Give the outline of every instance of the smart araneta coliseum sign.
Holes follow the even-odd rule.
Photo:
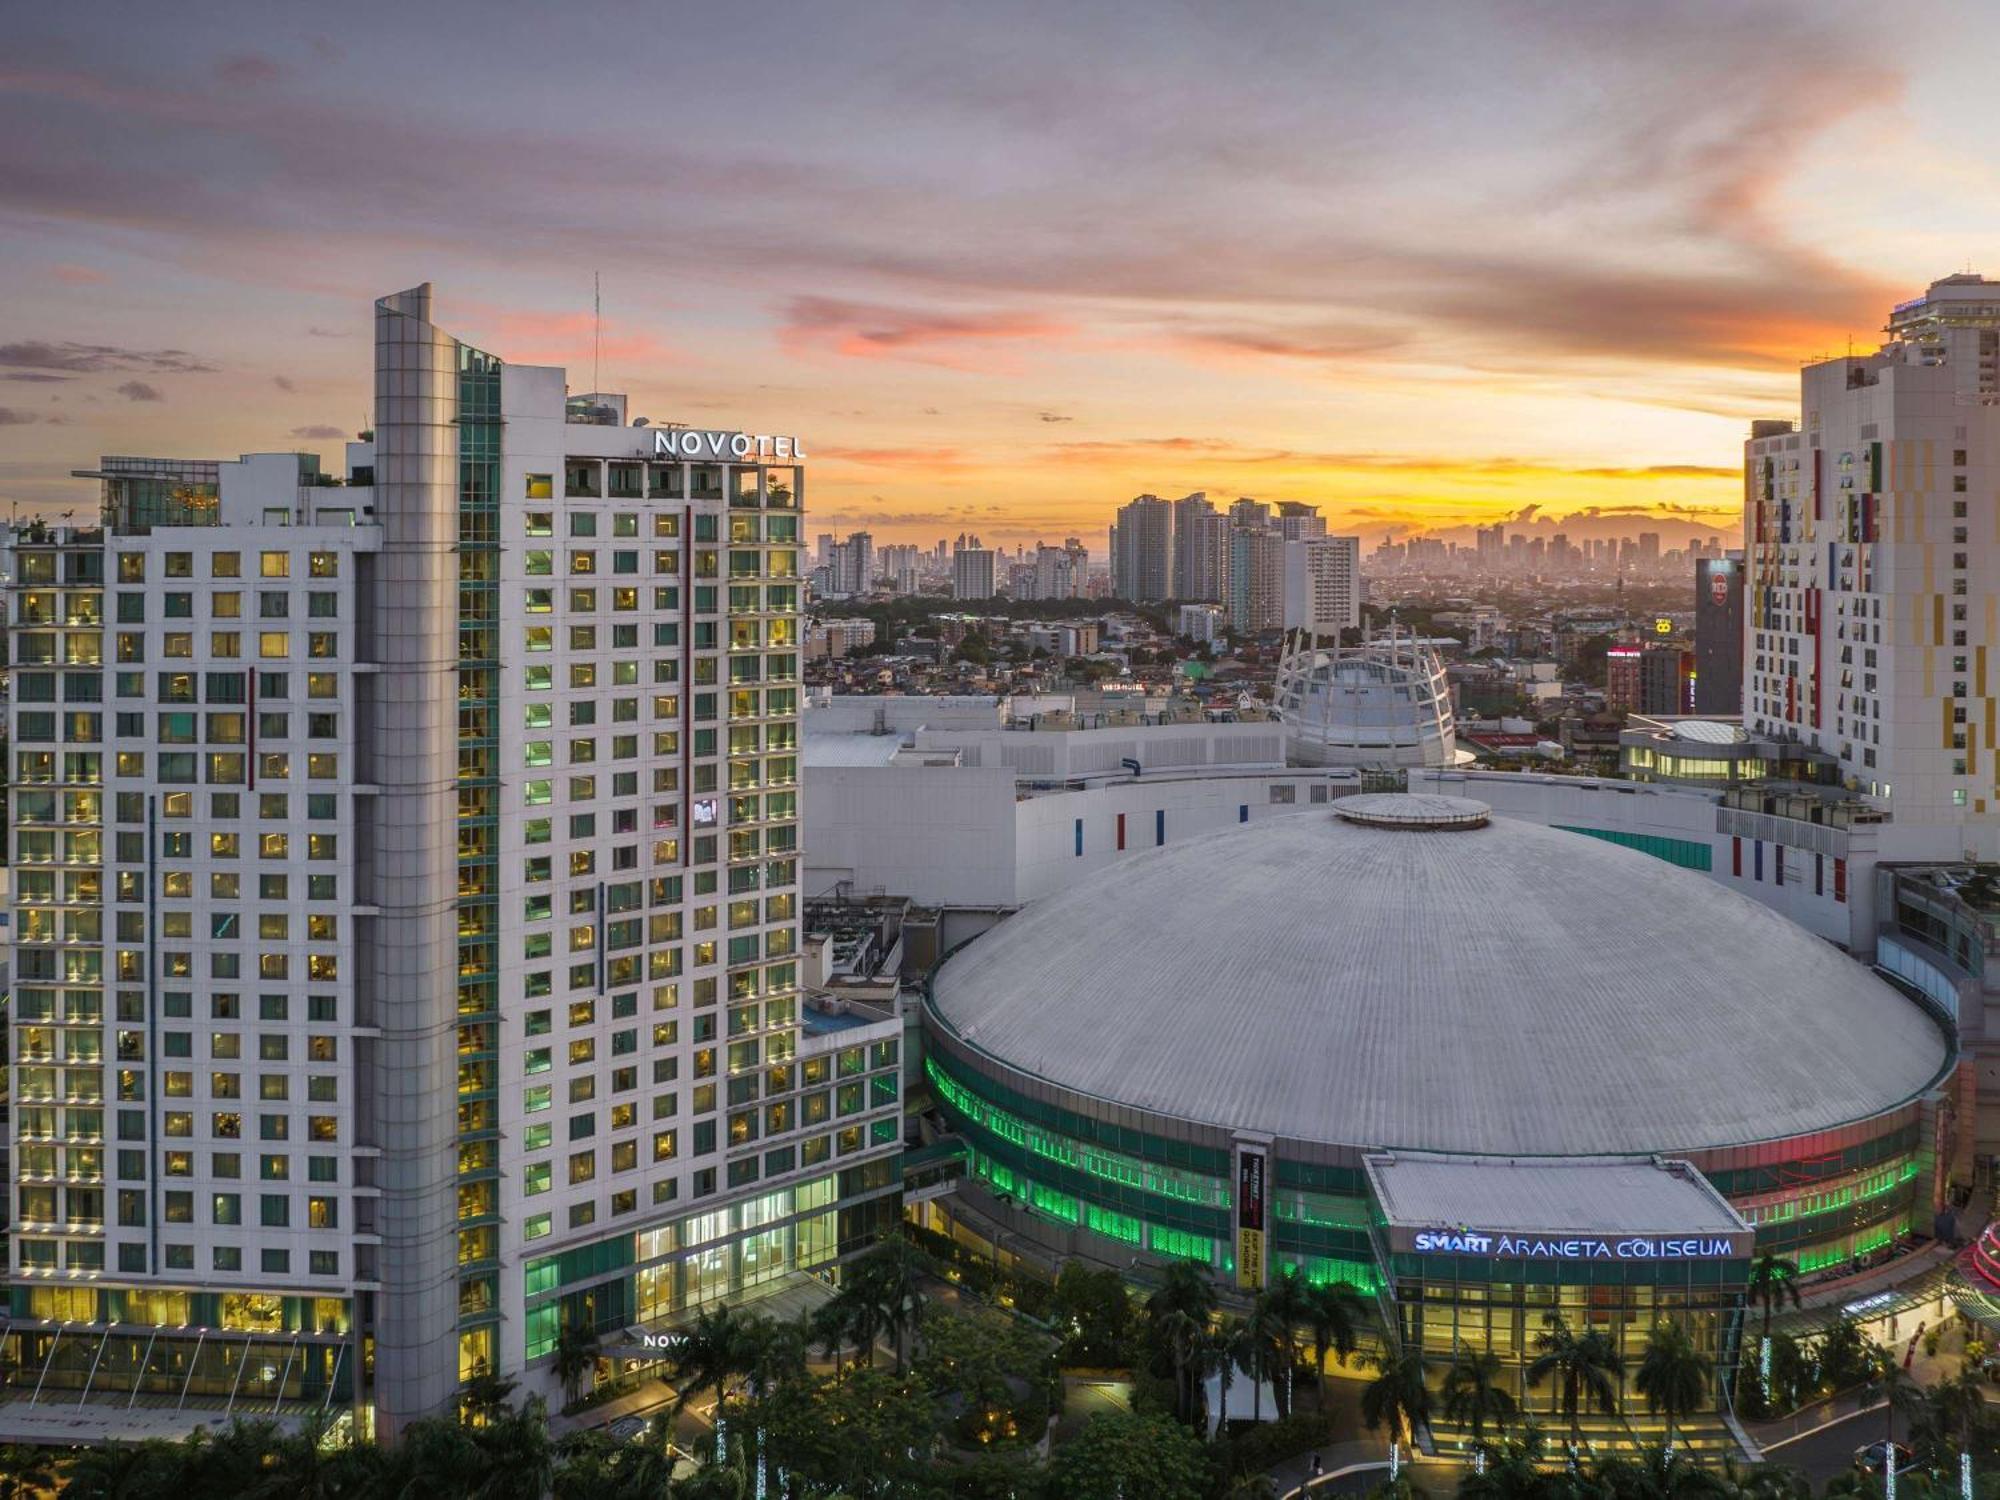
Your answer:
[[[795,436],[691,429],[658,429],[653,432],[652,454],[657,457],[697,460],[736,459],[802,461],[807,458],[801,439]]]
[[[1633,1236],[1612,1238],[1495,1233],[1458,1229],[1415,1232],[1410,1245],[1416,1253],[1547,1260],[1658,1260],[1727,1259],[1743,1253],[1733,1238],[1702,1236]]]

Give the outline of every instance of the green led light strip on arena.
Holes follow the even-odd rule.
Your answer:
[[[932,1085],[950,1106],[996,1137],[1043,1158],[1103,1180],[1196,1205],[1225,1208],[1230,1206],[1229,1186],[1222,1179],[1185,1173],[1091,1145],[1084,1145],[1017,1117],[970,1090],[939,1066],[934,1057],[926,1057],[925,1068]]]

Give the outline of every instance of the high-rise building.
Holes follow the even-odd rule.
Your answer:
[[[1153,602],[1174,596],[1174,503],[1149,494],[1140,496],[1120,508],[1110,534],[1112,586],[1116,596],[1134,602]]]
[[[462,1380],[492,1370],[545,1388],[559,1328],[662,1328],[699,1306],[855,1248],[894,1215],[900,1118],[894,1025],[822,1033],[800,1015],[797,806],[801,463],[789,437],[627,424],[623,396],[566,399],[563,370],[510,365],[435,326],[427,285],[376,304],[376,423],[331,476],[310,455],[256,455],[193,473],[150,461],[106,461],[102,526],[13,533],[12,860],[14,1369],[44,1392],[121,1393],[273,1411],[348,1405],[384,1435],[451,1407]]]
[[[1999,693],[1979,667],[2000,640],[1987,600],[2000,590],[2000,550],[1992,520],[2000,487],[2000,283],[1964,274],[1946,278],[1891,312],[1887,341],[1876,353],[1822,361],[1801,371],[1801,422],[1759,422],[1746,445],[1744,711],[1749,729],[1796,739],[1836,757],[1843,777],[1900,825],[1991,821],[2000,811],[2000,773],[1990,725]]]
[[[1185,570],[1176,580],[1177,597],[1195,601],[1222,601],[1228,593],[1232,524],[1228,516],[1209,508],[1190,517],[1188,534],[1183,538],[1177,536],[1178,555]]]
[[[1212,523],[1219,519],[1205,492],[1195,492],[1172,502],[1173,546],[1173,572],[1169,597],[1187,600],[1215,598],[1217,589]]]
[[[1744,566],[1741,552],[1725,556],[1706,556],[1696,562],[1694,713],[1734,716],[1742,712],[1744,601]]]
[[[1314,637],[1333,636],[1360,625],[1359,537],[1330,537],[1322,535],[1311,539],[1283,542],[1282,628],[1310,632]]]
[[[1317,506],[1298,502],[1277,502],[1274,526],[1287,541],[1299,541],[1326,537],[1327,531],[1325,519],[1319,515]]]
[[[1678,715],[1690,712],[1692,708],[1690,696],[1694,665],[1693,655],[1679,646],[1655,643],[1644,646],[1639,665],[1638,711],[1648,714]]]
[[[1621,640],[1612,643],[1606,650],[1606,680],[1605,705],[1610,710],[1637,711],[1641,707],[1644,647],[1634,640]]]
[[[871,533],[864,531],[851,533],[847,541],[831,543],[827,565],[827,592],[834,595],[847,596],[865,594],[873,590],[879,570]]]
[[[1207,643],[1219,640],[1226,621],[1220,605],[1205,603],[1189,603],[1178,606],[1177,633],[1198,642]]]
[[[922,566],[922,553],[914,544],[893,544],[879,549],[879,571],[893,593],[900,595],[912,594],[918,591]]]
[[[1054,546],[1039,542],[1032,560],[1016,565],[1015,571],[1020,577],[1012,597],[1025,600],[1056,600],[1082,597],[1086,571],[1078,548]]]
[[[957,539],[952,555],[953,597],[960,599],[990,599],[996,594],[995,552],[982,546],[978,537],[961,534]]]
[[[1288,544],[1277,530],[1268,524],[1268,511],[1254,502],[1240,501],[1231,510],[1251,524],[1237,524],[1232,527],[1227,603],[1231,628],[1243,634],[1279,630],[1284,626],[1285,551]]]

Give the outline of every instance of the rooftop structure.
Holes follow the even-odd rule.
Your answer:
[[[1476,1225],[1479,1231],[1542,1236],[1732,1237],[1741,1240],[1745,1254],[1752,1231],[1728,1201],[1688,1163],[1657,1158],[1495,1158],[1484,1156],[1430,1156],[1378,1153],[1364,1159],[1371,1190],[1391,1229],[1433,1230]]]
[[[1320,646],[1303,637],[1290,648],[1278,667],[1274,690],[1277,711],[1288,732],[1288,752],[1293,764],[1385,769],[1452,764],[1456,750],[1454,716],[1442,661],[1432,647],[1398,635],[1352,647]]]

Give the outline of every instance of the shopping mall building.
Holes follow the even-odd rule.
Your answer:
[[[1029,908],[952,954],[934,974],[925,1005],[925,1072],[940,1118],[966,1151],[962,1186],[919,1210],[961,1238],[1047,1264],[1079,1255],[1145,1276],[1170,1259],[1192,1259],[1241,1296],[1295,1265],[1313,1280],[1343,1279],[1379,1299],[1386,1325],[1443,1364],[1459,1346],[1499,1352],[1519,1377],[1549,1312],[1612,1338],[1631,1363],[1658,1318],[1683,1320],[1723,1371],[1738,1360],[1737,1313],[1753,1256],[1769,1250],[1821,1275],[1893,1255],[1932,1230],[1934,1211],[1969,1165],[1956,1037],[1943,1015],[1767,909],[1689,871],[1597,839],[1491,816],[1484,804],[1441,796],[1360,796],[1152,852]]]

